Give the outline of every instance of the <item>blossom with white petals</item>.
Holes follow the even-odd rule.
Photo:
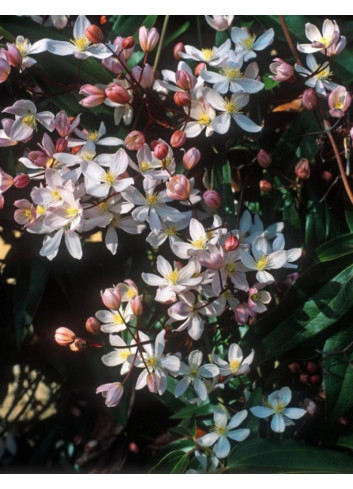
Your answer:
[[[221,46],[210,49],[209,48],[200,50],[190,45],[185,45],[184,50],[186,51],[179,53],[180,57],[184,59],[190,59],[195,60],[199,62],[204,62],[212,66],[219,66],[228,56],[229,52],[231,48],[231,42],[228,38]]]
[[[327,19],[323,23],[322,30],[322,34],[316,26],[310,23],[305,23],[305,33],[311,44],[297,44],[298,51],[308,54],[319,52],[325,53],[327,49],[338,42],[340,38],[340,31],[336,21]]]
[[[306,410],[299,408],[287,408],[286,406],[291,402],[292,394],[291,390],[287,387],[284,387],[274,392],[268,396],[265,406],[257,406],[250,408],[251,413],[257,417],[262,418],[266,418],[273,416],[271,423],[271,428],[274,432],[281,433],[285,431],[286,426],[294,425],[293,419],[298,419],[302,417],[306,414]]]
[[[308,69],[295,63],[295,69],[298,74],[303,77],[306,78],[305,85],[309,87],[314,88],[317,93],[322,96],[326,96],[327,94],[326,90],[332,91],[339,86],[335,83],[330,81],[330,77],[332,76],[332,72],[330,70],[330,65],[329,60],[321,64],[318,64],[313,54],[309,54],[306,59]]]
[[[18,100],[11,106],[4,108],[3,112],[16,115],[16,119],[11,128],[10,135],[10,139],[13,141],[23,141],[31,137],[37,126],[37,122],[44,126],[47,130],[52,131],[54,130],[54,114],[48,111],[38,112],[34,103],[29,100]]]
[[[20,35],[17,36],[14,44],[7,43],[8,51],[3,50],[6,57],[11,65],[14,65],[13,61],[16,59],[16,66],[19,66],[21,71],[23,71],[38,62],[33,58],[29,55],[37,54],[41,53],[47,50],[46,39],[42,39],[32,44],[29,39]]]
[[[243,410],[233,415],[229,421],[225,412],[220,406],[217,406],[214,411],[214,425],[211,432],[199,438],[197,443],[202,447],[210,447],[214,445],[214,452],[217,458],[221,459],[227,457],[230,451],[231,447],[229,439],[240,442],[246,439],[250,434],[250,430],[246,428],[234,430],[247,418],[248,410]]]
[[[274,30],[271,28],[263,33],[263,34],[256,39],[256,35],[251,33],[245,28],[233,27],[231,30],[231,37],[232,41],[236,44],[235,50],[236,54],[238,54],[243,57],[244,61],[248,61],[248,60],[256,57],[256,51],[261,51],[268,47],[273,42],[274,36]]]
[[[205,15],[206,20],[209,25],[214,29],[218,31],[224,31],[228,29],[231,25],[234,17],[233,15]]]
[[[250,372],[250,365],[252,364],[254,357],[254,350],[244,359],[242,350],[238,344],[232,343],[229,348],[228,353],[228,362],[227,362],[214,353],[212,353],[212,358],[213,362],[219,366],[220,370],[220,375],[227,377],[227,376],[231,375],[235,376],[246,375]]]
[[[130,343],[130,346],[127,345],[123,339],[119,336],[115,334],[110,334],[109,339],[110,343],[113,347],[116,346],[117,348],[107,354],[102,356],[102,362],[107,366],[112,367],[122,365],[120,372],[121,376],[122,375],[126,374],[129,370],[131,366],[129,359],[130,357],[135,355],[137,349],[136,342],[133,338]]]
[[[205,128],[205,134],[207,138],[212,135],[214,131],[212,124],[213,119],[216,117],[216,113],[212,106],[203,98],[198,99],[191,102],[190,111],[190,115],[191,121],[187,123],[184,130],[188,138],[192,138],[197,137]]]
[[[94,144],[106,146],[119,146],[124,144],[124,141],[122,139],[114,137],[103,137],[106,133],[106,129],[105,125],[102,121],[98,129],[99,130],[91,131],[75,129],[74,133],[79,138],[74,138],[72,137],[68,139],[68,146],[71,147],[82,145],[84,145],[86,141],[92,141]]]

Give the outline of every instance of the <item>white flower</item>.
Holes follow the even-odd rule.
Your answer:
[[[219,367],[213,364],[206,364],[202,365],[203,353],[198,350],[194,350],[189,354],[188,359],[189,366],[182,361],[180,365],[180,374],[183,375],[183,379],[178,382],[175,389],[175,397],[180,397],[188,388],[190,384],[192,384],[197,395],[204,402],[207,398],[208,392],[204,380],[213,378],[219,375]]]
[[[220,375],[227,377],[227,376],[232,375],[236,376],[245,375],[250,371],[250,366],[253,361],[254,355],[254,349],[244,360],[242,350],[238,344],[234,343],[230,345],[228,353],[228,362],[227,362],[214,353],[212,353],[212,358],[213,362],[219,366],[220,370]]]
[[[291,390],[287,387],[283,387],[282,389],[276,391],[269,395],[265,406],[257,406],[250,408],[250,410],[254,416],[261,418],[267,418],[273,415],[271,422],[271,429],[275,432],[280,433],[284,432],[286,426],[292,425],[294,424],[293,419],[298,419],[306,414],[306,410],[299,408],[287,408],[286,406],[290,403],[292,396]]]
[[[228,38],[221,46],[217,47],[202,49],[200,50],[190,45],[184,45],[185,52],[179,52],[181,58],[186,59],[190,59],[195,60],[199,62],[204,62],[212,66],[219,66],[228,56],[229,52],[231,48],[231,42]]]
[[[295,64],[295,69],[299,75],[306,78],[305,85],[315,89],[318,94],[323,96],[327,95],[326,89],[332,91],[339,86],[335,83],[328,80],[332,76],[332,72],[330,70],[330,65],[329,60],[320,65],[317,62],[313,54],[309,54],[306,59],[308,69],[297,64]]]
[[[311,44],[297,44],[297,49],[301,52],[308,54],[320,51],[320,52],[325,53],[325,51],[333,45],[337,43],[340,37],[340,31],[337,23],[333,20],[326,19],[323,23],[322,34],[316,26],[310,23],[306,23],[305,28],[305,33]]]
[[[74,25],[73,35],[75,39],[71,39],[70,42],[47,39],[46,44],[47,50],[53,54],[61,56],[72,55],[79,59],[84,59],[91,56],[99,59],[103,59],[111,56],[112,54],[108,48],[102,44],[92,44],[86,36],[85,31],[91,24],[87,18],[83,15],[79,15]]]
[[[205,15],[206,20],[209,25],[214,29],[218,31],[222,31],[226,30],[231,26],[234,16],[232,15]]]
[[[10,139],[14,141],[22,141],[29,138],[37,127],[37,121],[49,131],[53,131],[55,123],[54,121],[55,115],[48,111],[37,112],[37,108],[33,102],[29,100],[18,100],[11,106],[5,108],[2,112],[13,114],[17,117],[11,128],[10,135]]]
[[[256,58],[256,51],[262,51],[272,43],[274,38],[274,31],[272,28],[263,33],[257,40],[255,35],[250,34],[246,28],[233,27],[231,30],[231,37],[232,41],[236,44],[235,52],[243,57],[244,61],[247,61],[252,58]]]
[[[25,69],[30,67],[36,63],[36,60],[29,55],[41,53],[47,50],[46,39],[39,40],[33,44],[28,39],[21,36],[17,36],[14,44],[17,49],[20,53],[22,57],[21,70],[22,71]]]
[[[246,439],[250,433],[250,429],[239,429],[235,430],[234,428],[238,427],[244,420],[248,414],[247,410],[243,410],[233,415],[227,424],[227,416],[223,409],[217,406],[214,412],[214,425],[211,432],[198,439],[198,442],[201,447],[209,447],[214,445],[214,452],[217,458],[221,459],[227,457],[230,451],[231,446],[229,440],[234,440],[240,442]]]
[[[100,310],[96,312],[95,316],[100,322],[105,323],[101,327],[101,331],[105,333],[118,333],[126,329],[126,324],[132,319],[133,315],[132,310],[128,304],[125,309],[121,306],[118,310]]]
[[[105,365],[109,367],[113,367],[118,365],[122,365],[120,373],[122,375],[126,374],[130,370],[131,364],[128,360],[131,356],[135,355],[137,348],[136,346],[130,346],[132,345],[136,345],[136,341],[132,340],[129,348],[124,341],[118,335],[114,334],[110,334],[109,339],[111,345],[118,347],[111,352],[107,354],[102,356],[102,361]]]
[[[287,261],[283,266],[283,268],[297,268],[297,264],[292,264],[293,261],[295,261],[301,257],[302,253],[302,249],[300,248],[293,248],[291,249],[286,251],[287,257]],[[285,242],[284,237],[282,233],[278,233],[275,239],[272,244],[272,247],[273,251],[282,250],[284,250],[285,244]]]
[[[199,100],[191,102],[190,113],[190,118],[193,119],[192,121],[187,123],[184,130],[188,138],[192,138],[197,137],[205,128],[205,134],[207,138],[212,135],[214,131],[211,124],[216,115],[216,113],[209,103],[207,103],[205,99],[201,98]]]
[[[74,131],[78,138],[74,138],[70,137],[68,140],[68,147],[72,147],[76,146],[83,145],[88,141],[92,141],[94,144],[106,146],[117,146],[125,144],[123,140],[115,137],[102,137],[106,134],[106,130],[105,123],[101,122],[98,130],[92,131],[88,131],[86,130],[82,131],[78,129]]]

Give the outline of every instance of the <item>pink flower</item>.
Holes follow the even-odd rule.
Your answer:
[[[328,104],[330,109],[329,112],[332,117],[340,118],[343,117],[345,112],[348,108],[351,102],[351,95],[349,94],[344,86],[338,86],[329,96],[328,100]]]
[[[101,393],[105,400],[105,404],[109,407],[114,407],[118,405],[122,396],[124,391],[124,387],[122,383],[118,382],[113,382],[115,383],[110,383],[104,384],[100,386],[96,389],[96,394]]]
[[[271,72],[275,75],[269,77],[273,79],[273,80],[281,82],[284,81],[292,81],[294,78],[294,67],[284,61],[280,58],[275,58],[273,63],[271,63],[269,67]]]

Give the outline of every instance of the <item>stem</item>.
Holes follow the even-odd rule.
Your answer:
[[[290,49],[298,65],[302,66],[302,63],[297,52],[289,31],[287,27],[286,22],[283,15],[279,15],[279,19],[286,39]]]
[[[163,23],[162,30],[158,46],[156,54],[155,61],[153,67],[153,72],[155,72],[157,68],[159,61],[162,49],[167,27],[169,20],[170,15],[166,15]]]

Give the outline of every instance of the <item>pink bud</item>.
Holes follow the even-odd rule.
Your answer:
[[[145,52],[150,52],[154,49],[157,44],[159,40],[159,35],[156,28],[148,29],[144,26],[141,26],[139,30],[139,41],[141,49]]]
[[[263,192],[271,192],[273,187],[271,183],[266,180],[261,180],[259,183],[260,190]]]
[[[24,188],[30,183],[30,179],[29,175],[25,174],[17,174],[13,180],[13,185],[17,188]]]
[[[223,246],[224,250],[227,251],[232,251],[236,250],[239,246],[239,240],[232,234],[228,237],[227,237]]]
[[[134,315],[137,316],[141,315],[143,311],[143,307],[142,296],[140,295],[141,296],[136,296],[131,298],[129,301],[129,303],[131,307],[131,309]]]
[[[158,142],[154,147],[153,149],[153,153],[156,158],[160,160],[164,160],[167,156],[169,151],[168,145],[166,143],[162,143]]]
[[[266,150],[262,149],[261,148],[258,152],[256,157],[257,161],[261,167],[266,168],[268,168],[272,163],[272,159],[270,155]]]
[[[7,45],[8,51],[4,50],[3,52],[5,55],[9,64],[12,66],[16,67],[20,67],[21,66],[23,61],[23,57],[21,53],[17,47],[13,44],[7,43]]]
[[[55,332],[54,338],[56,342],[57,343],[62,346],[67,346],[71,344],[75,341],[76,337],[76,335],[69,329],[65,327],[59,327]]]
[[[105,94],[110,100],[114,102],[122,105],[127,103],[131,101],[131,97],[127,90],[123,87],[117,83],[112,83],[108,85],[108,86],[105,90]]]
[[[295,77],[294,76],[294,67],[284,61],[280,58],[275,58],[273,63],[271,63],[269,67],[271,72],[276,76],[271,76],[269,77],[279,82],[288,81],[294,81]]]
[[[175,148],[179,148],[183,146],[185,144],[186,140],[186,134],[185,132],[180,130],[176,130],[172,135],[170,141],[171,146]]]
[[[297,272],[293,272],[295,273],[289,274],[287,275],[284,281],[284,283],[288,288],[299,278],[299,274]]]
[[[0,57],[0,83],[4,82],[8,77],[11,71],[11,67],[7,60],[4,59]]]
[[[304,158],[301,158],[295,167],[295,173],[297,177],[298,178],[304,180],[309,178],[310,176],[310,167],[308,159]]]
[[[179,52],[184,52],[184,44],[182,42],[178,42],[174,47],[173,51],[174,59],[178,61],[181,59]]]
[[[32,163],[33,163],[39,167],[41,167],[45,168],[48,160],[48,158],[47,154],[42,151],[32,151],[28,153],[28,157]]]
[[[99,26],[91,24],[87,27],[85,31],[85,35],[90,42],[94,44],[99,44],[103,42],[104,40],[104,35],[102,31]]]
[[[322,181],[323,180],[327,183],[328,183],[332,180],[333,176],[331,172],[326,170],[324,170],[321,174]]]
[[[55,152],[61,152],[59,153],[65,152],[68,146],[68,142],[67,139],[63,138],[59,138],[56,142],[55,147]]]
[[[103,303],[108,309],[117,310],[119,309],[121,302],[121,294],[120,290],[116,287],[112,288],[108,288],[103,291],[101,291],[101,296]]]
[[[203,70],[207,69],[207,67],[206,63],[202,62],[200,63],[194,68],[194,72],[195,76],[199,76],[200,72]]]
[[[190,170],[200,161],[201,155],[200,151],[196,148],[194,147],[192,148],[191,148],[184,154],[183,159],[183,165],[185,169]]]
[[[71,343],[69,347],[71,351],[75,352],[84,351],[87,347],[87,341],[81,338],[77,338],[73,343]]]
[[[14,179],[13,178],[12,176],[6,173],[0,168],[0,193],[3,193],[9,189],[13,184]]]
[[[122,42],[122,48],[125,49],[130,49],[134,47],[135,45],[135,41],[133,37],[131,36],[127,36],[129,37],[124,38]]]
[[[218,209],[221,205],[221,197],[219,193],[217,191],[213,190],[206,190],[203,194],[203,200],[205,204],[209,207],[213,209]]]
[[[86,321],[85,326],[86,330],[91,334],[96,335],[98,335],[100,331],[100,322],[94,317],[89,317]]]
[[[106,98],[106,94],[104,90],[94,85],[88,84],[84,84],[80,89],[79,93],[82,94],[89,95],[79,102],[79,103],[85,107],[89,108],[97,106],[103,103]]]
[[[2,194],[0,194],[0,210],[2,210],[4,206],[5,200],[4,202],[4,198]]]
[[[310,110],[314,110],[314,109],[317,105],[317,100],[316,91],[312,88],[308,88],[310,89],[306,89],[303,93],[302,100],[302,104],[305,109]]]
[[[56,115],[55,120],[55,128],[56,130],[62,138],[66,137],[69,133],[70,129],[70,122],[68,117],[65,111],[61,111]]]
[[[351,102],[351,95],[349,94],[344,86],[339,86],[329,94],[328,103],[330,109],[329,112],[332,117],[340,118],[343,117],[345,112],[348,108]]]
[[[166,190],[168,197],[169,197],[175,200],[183,200],[187,199],[190,193],[191,188],[189,180],[185,176],[181,174],[177,174],[172,177],[166,184]]]
[[[132,150],[137,150],[135,151],[142,149],[145,143],[145,138],[144,134],[140,131],[135,130],[135,131],[130,132],[126,137],[124,142],[127,149]]]
[[[176,105],[183,107],[189,106],[191,103],[191,97],[190,93],[186,92],[176,92],[173,98]]]
[[[143,69],[139,66],[135,66],[132,70],[131,72],[133,77],[142,87],[146,89],[151,88],[154,82],[154,74],[153,70],[151,66],[147,64],[145,64]]]
[[[196,79],[192,80],[192,79],[189,73],[184,70],[177,70],[175,74],[176,85],[180,88],[187,91],[191,89],[195,85]]]

